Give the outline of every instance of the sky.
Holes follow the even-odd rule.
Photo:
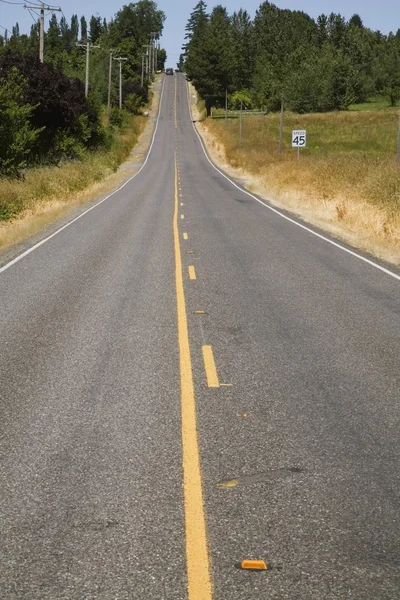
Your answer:
[[[328,14],[332,12],[339,13],[348,19],[356,12],[360,15],[365,25],[371,29],[378,30],[385,34],[400,28],[400,17],[399,0],[381,0],[377,4],[376,0],[275,0],[274,4],[282,8],[304,11],[314,18],[323,13]],[[161,43],[168,53],[167,66],[174,67],[179,58],[184,37],[184,29],[193,7],[198,0],[158,0],[158,7],[164,11],[167,18]],[[128,0],[111,1],[107,0],[58,0],[53,5],[60,6],[68,20],[74,13],[88,17],[94,14],[98,14],[102,17],[110,18],[120,9],[123,4],[129,4]],[[21,33],[28,32],[33,21],[28,11],[23,8],[24,0],[7,0],[16,4],[9,4],[0,0],[0,33],[4,27],[10,29],[18,20]],[[231,13],[241,8],[246,8],[252,17],[262,1],[258,0],[216,0],[207,2],[209,11],[217,4],[222,4]]]

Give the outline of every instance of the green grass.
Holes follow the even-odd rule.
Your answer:
[[[382,110],[392,108],[388,99],[384,97],[375,97],[364,103],[356,104],[351,105],[348,109],[350,111],[361,111],[378,110]]]

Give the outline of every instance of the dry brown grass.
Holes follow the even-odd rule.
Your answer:
[[[244,119],[242,143],[238,137],[239,120],[208,120],[199,127],[213,157],[233,174],[244,177],[249,188],[271,199],[276,204],[289,209],[306,220],[324,228],[354,245],[396,264],[400,264],[400,169],[396,162],[397,110],[390,110],[306,115],[285,114],[284,152],[281,158],[278,154],[279,114],[260,117],[248,116]],[[307,129],[307,149],[302,151],[300,161],[297,160],[297,151],[291,148],[291,129]]]

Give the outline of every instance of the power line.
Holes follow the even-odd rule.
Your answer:
[[[39,4],[34,4],[28,0],[29,5],[25,4],[23,6],[31,13],[36,13],[37,10],[39,14],[39,57],[41,62],[44,63],[44,30],[45,12],[49,13],[52,12],[62,12],[61,6],[56,7],[45,4],[43,2]],[[5,1],[7,0],[0,0]]]
[[[50,4],[40,2],[39,4],[35,3],[30,0],[26,0],[25,4],[24,2],[24,7],[29,8],[44,8],[45,10],[50,12],[54,10],[54,11],[58,11],[62,12],[60,7],[58,6],[48,5]],[[32,6],[26,6],[28,5],[26,4],[30,5]],[[1,1],[6,1],[4,0],[0,0]]]
[[[29,13],[33,20],[36,25],[38,23],[38,19],[33,15],[32,11],[28,8],[27,8]]]
[[[19,5],[24,6],[25,3],[16,2],[12,2],[8,0],[0,0],[0,2],[1,2],[12,5]]]

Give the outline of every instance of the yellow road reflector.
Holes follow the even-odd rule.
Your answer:
[[[218,483],[218,487],[223,488],[231,488],[236,486],[239,484],[239,480],[237,479],[232,479],[234,480],[230,480]]]
[[[202,310],[197,310],[196,309],[195,314],[197,314],[201,315],[206,314],[206,312]]]
[[[204,345],[202,348],[203,353],[203,357],[206,374],[208,388],[209,387],[217,388],[220,387],[218,376],[215,363],[213,354],[212,347],[208,345]]]
[[[184,219],[184,215],[182,213],[181,215],[181,219]]]
[[[223,387],[233,387],[233,384],[231,383],[220,383],[220,386]]]
[[[238,414],[235,416],[239,417],[246,418],[249,416],[245,413],[236,413]]]
[[[189,278],[192,280],[194,280],[196,279],[196,275],[194,265],[193,267],[192,265],[188,267],[189,274]]]
[[[183,238],[184,240],[188,240],[188,234],[187,233],[183,233]]]
[[[190,250],[186,251],[186,254],[193,254],[194,253],[193,250]]]
[[[242,569],[251,570],[267,570],[267,564],[262,560],[245,560],[241,561],[241,567]]]

